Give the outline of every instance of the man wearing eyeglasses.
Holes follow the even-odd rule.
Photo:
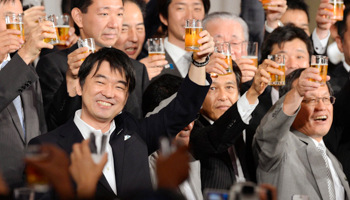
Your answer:
[[[310,78],[321,82],[321,78],[318,74],[318,70],[314,68],[296,70],[286,77],[287,84],[282,91],[288,92],[283,97],[279,99],[263,118],[254,138],[253,149],[259,164],[257,171],[258,182],[263,183],[269,183],[276,186],[278,191],[278,199],[289,199],[297,196],[304,195],[311,199],[343,199],[350,199],[350,191],[348,182],[340,164],[336,157],[328,151],[323,142],[323,138],[329,131],[331,127],[333,119],[333,104],[335,101],[331,87],[328,81],[325,85],[315,82],[311,82]]]

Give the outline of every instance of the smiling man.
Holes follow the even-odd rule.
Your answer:
[[[60,104],[63,102],[57,102],[55,96],[62,96],[68,92],[70,97],[75,97],[76,93],[77,73],[84,60],[90,53],[83,53],[88,50],[85,48],[79,48],[77,43],[70,48],[49,54],[41,58],[38,63],[36,70],[40,78],[40,83],[42,88],[43,94],[44,107],[47,112],[45,113],[49,130],[52,130],[66,122],[74,113],[75,109],[68,112],[64,117],[52,116],[52,112],[48,112],[52,108],[52,104]],[[110,47],[114,45],[121,34],[123,19],[124,9],[122,0],[88,0],[84,1],[76,0],[71,0],[71,15],[77,28],[79,29],[81,39],[93,38],[96,44],[96,50],[105,47]],[[142,118],[141,106],[142,102],[141,100],[143,91],[148,85],[149,81],[146,69],[142,64],[134,60],[131,60],[135,69],[137,78],[136,87],[134,92],[130,94],[130,97],[124,109],[131,112],[138,118]]]
[[[258,182],[271,184],[277,187],[278,193],[278,199],[289,199],[295,196],[304,195],[308,196],[308,199],[349,199],[350,195],[349,185],[338,159],[326,149],[322,138],[327,134],[331,127],[333,119],[333,104],[336,99],[332,96],[333,92],[329,83],[322,86],[318,83],[309,81],[310,78],[320,81],[321,77],[318,74],[318,70],[314,68],[308,68],[304,70],[297,70],[286,78],[287,84],[285,89],[288,93],[278,100],[262,120],[254,139],[253,149],[256,154],[256,158],[259,162],[257,172]]]

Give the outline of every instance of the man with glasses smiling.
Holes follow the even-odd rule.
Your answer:
[[[294,196],[305,195],[310,199],[350,199],[350,194],[349,185],[338,160],[326,148],[323,141],[323,137],[328,133],[331,127],[333,119],[333,104],[335,100],[331,86],[328,82],[323,86],[318,83],[309,81],[310,78],[320,81],[321,77],[318,74],[318,70],[313,68],[294,70],[286,79],[287,84],[282,91],[287,92],[269,111],[262,120],[254,138],[253,149],[259,164],[257,171],[258,182],[263,183],[269,183],[276,186],[278,191],[278,199],[289,199]]]

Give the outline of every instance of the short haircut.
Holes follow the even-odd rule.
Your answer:
[[[285,81],[286,84],[280,88],[279,92],[280,96],[281,97],[285,95],[287,93],[293,88],[292,85],[295,80],[299,78],[301,74],[306,68],[300,68],[295,70],[286,76]],[[331,97],[334,93],[333,90],[328,80],[326,83],[328,89]]]
[[[347,33],[348,28],[347,24],[348,20],[347,17],[349,16],[350,10],[350,5],[344,9],[343,20],[341,21],[337,21],[338,34],[342,41],[344,41],[344,37],[346,31]]]
[[[144,0],[123,0],[124,5],[126,2],[131,2],[137,5],[141,11],[143,17],[145,20],[146,12],[146,2],[145,4]]]
[[[168,19],[168,8],[172,0],[157,0],[158,8],[158,13],[162,15],[165,19]],[[210,0],[202,0],[204,8],[205,14],[205,15],[209,12],[210,6]],[[162,23],[162,28],[164,32],[167,30],[167,26]]]
[[[0,0],[0,4],[5,4],[9,2],[15,3],[15,0]],[[19,1],[22,3],[22,0]]]
[[[249,41],[249,32],[248,27],[245,21],[237,15],[226,12],[216,12],[208,14],[203,20],[203,24],[202,22],[203,29],[205,29],[207,28],[207,24],[212,21],[217,19],[233,21],[240,24],[242,26],[243,30],[244,39],[245,41]]]
[[[88,8],[93,2],[93,0],[71,0],[71,5],[70,9],[73,10],[74,8],[78,8],[82,13],[87,13]],[[78,26],[77,26],[75,22],[74,21],[75,34],[79,36],[80,35],[80,31]]]
[[[290,24],[283,27],[279,27],[274,30],[271,34],[270,33],[264,42],[263,41],[262,50],[262,59],[267,59],[267,56],[271,54],[273,46],[276,44],[281,48],[284,44],[284,43],[289,42],[295,39],[299,39],[304,42],[307,48],[309,55],[309,60],[311,60],[311,56],[313,55],[313,46],[310,37],[306,34],[304,30],[297,27],[291,24]]]
[[[122,51],[114,48],[109,48],[105,47],[94,53],[90,54],[85,60],[81,66],[78,73],[79,82],[81,87],[84,85],[86,78],[90,73],[94,73],[93,76],[95,76],[99,69],[103,61],[107,61],[110,65],[111,72],[114,72],[116,70],[123,76],[125,76],[126,81],[129,94],[134,90],[135,86],[135,74],[134,69],[129,57]],[[97,62],[97,66],[95,72],[92,72],[93,67]]]
[[[305,0],[287,0],[287,6],[288,6],[287,10],[300,10],[305,12],[307,16],[308,20],[309,21],[310,21],[308,9],[309,9],[309,6],[303,1]]]
[[[142,101],[142,110],[144,115],[154,110],[160,103],[160,102],[169,97],[178,91],[179,88],[183,81],[184,80],[180,77],[169,74],[164,74],[152,82],[151,83],[146,89],[143,94]]]
[[[70,8],[71,4],[71,0],[62,0],[61,6],[62,12],[63,13],[69,13],[67,14],[71,15],[71,10]]]

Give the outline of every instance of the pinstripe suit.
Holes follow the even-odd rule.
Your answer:
[[[15,187],[23,183],[23,175],[24,167],[23,158],[26,144],[28,144],[29,140],[37,136],[46,131],[46,126],[44,116],[40,86],[37,80],[38,77],[33,67],[26,65],[20,57],[16,54],[11,60],[0,72],[0,153],[0,166],[2,174],[10,187]],[[21,97],[24,114],[24,119],[26,132],[25,136],[21,125],[20,120],[14,105],[12,102],[19,94]]]

